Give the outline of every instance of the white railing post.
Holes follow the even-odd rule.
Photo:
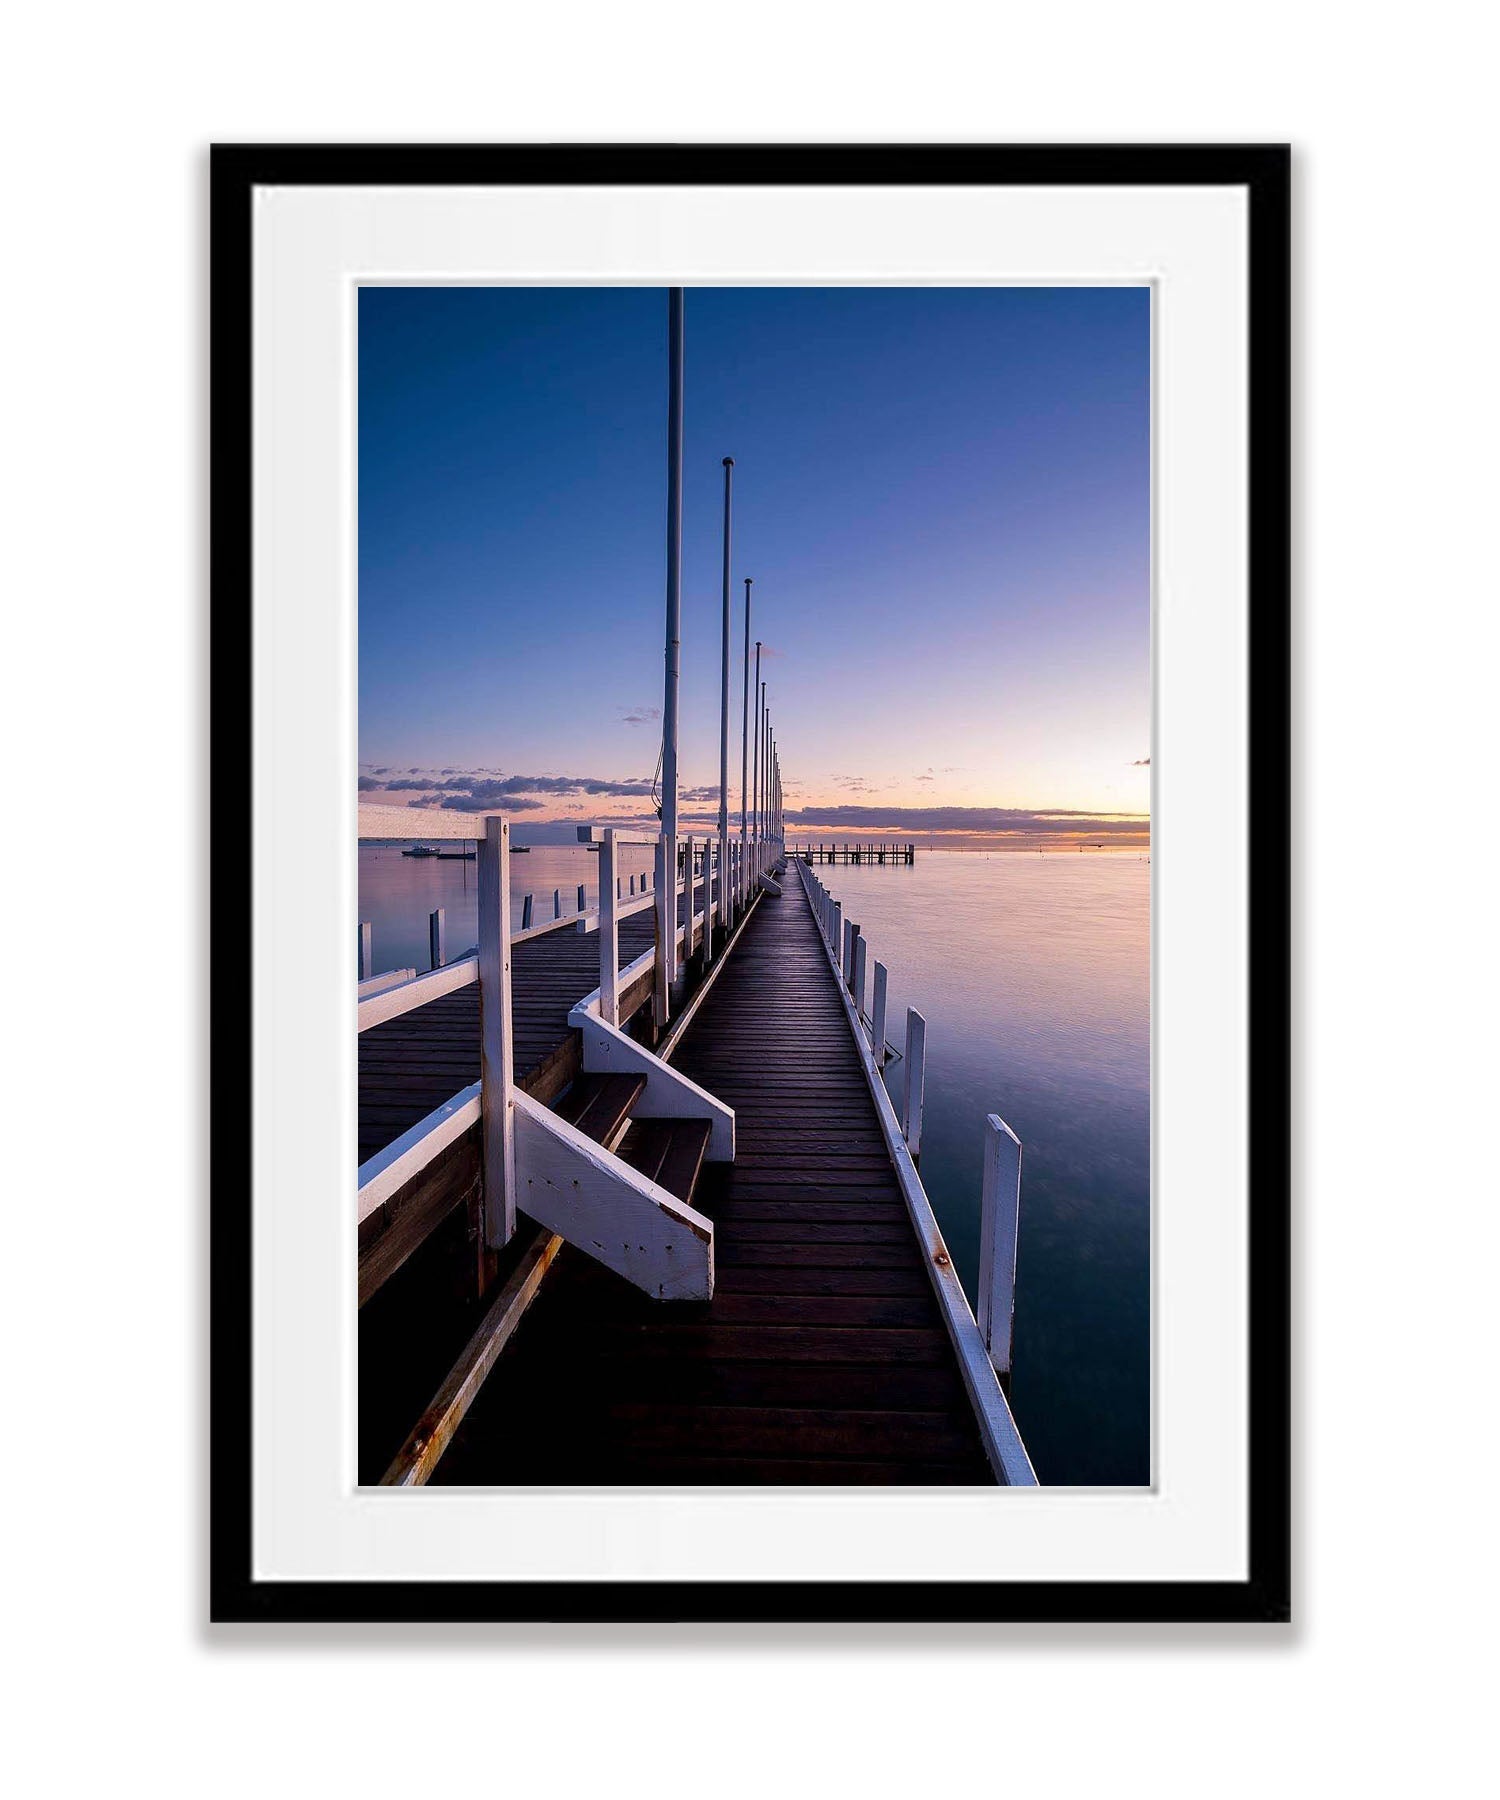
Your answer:
[[[373,974],[372,927],[369,922],[361,922],[359,928],[359,979],[363,981],[371,978]]]
[[[705,912],[703,951],[703,965],[705,970],[711,965],[713,952],[712,946],[714,911],[715,878],[713,864],[716,840],[712,836],[705,838],[703,858],[704,862]]]
[[[619,951],[618,929],[619,915],[618,883],[616,877],[617,851],[614,828],[605,831],[600,850],[600,888],[601,900],[599,924],[600,952],[600,1015],[606,1024],[618,1027]]]
[[[445,931],[445,909],[440,907],[430,913],[429,924],[430,967],[436,970],[446,965]]]
[[[855,940],[854,997],[857,1017],[863,1020],[865,1013],[866,975],[867,965],[867,942],[861,934]]]
[[[1012,1130],[995,1114],[986,1117],[982,1184],[978,1322],[987,1353],[998,1375],[1009,1376],[1011,1365],[1015,1275],[1020,1196],[1022,1146]]]
[[[905,1088],[902,1111],[902,1132],[914,1161],[920,1153],[925,1067],[925,1019],[916,1009],[908,1007],[905,1046]]]
[[[685,900],[684,915],[685,929],[683,943],[683,965],[687,964],[692,957],[695,901],[694,838],[689,834],[685,840],[684,867],[684,884]]]
[[[845,975],[846,985],[853,993],[858,957],[858,948],[861,938],[860,926],[852,921],[849,927],[848,954]]]
[[[874,962],[872,1013],[872,1048],[877,1068],[883,1068],[886,1059],[887,970],[884,964],[878,961]]]
[[[562,915],[561,889],[554,889],[554,919],[560,919]]]
[[[522,923],[521,927],[522,931],[530,929],[533,923],[533,895],[529,893],[524,896],[523,901]]]
[[[656,846],[655,869],[656,903],[654,911],[656,926],[656,958],[654,1000],[654,1020],[658,1029],[665,1027],[670,1018],[670,988],[675,967],[676,893],[676,838],[662,834]]]
[[[586,884],[579,884],[577,888],[577,910],[580,915],[587,911],[586,896]]]
[[[497,1249],[514,1235],[516,1199],[513,1084],[512,986],[508,822],[487,816],[478,857],[479,974],[481,1022],[481,1113],[486,1243]]]
[[[833,951],[836,963],[838,961],[843,939],[842,905],[836,900],[832,904],[831,925],[829,940],[829,947]]]

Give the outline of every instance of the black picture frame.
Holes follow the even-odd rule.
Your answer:
[[[789,1622],[1276,1622],[1290,1619],[1289,741],[1290,503],[1290,151],[1286,145],[708,146],[285,145],[215,145],[211,155],[212,880],[213,884],[210,1300],[210,1610],[212,1621]],[[1248,1575],[1244,1582],[618,1582],[258,1581],[251,1559],[251,1171],[243,1123],[252,1059],[243,1013],[250,906],[242,809],[251,740],[251,227],[253,192],[260,186],[644,184],[1233,186],[1247,192],[1249,240],[1249,1085],[1250,1089]]]

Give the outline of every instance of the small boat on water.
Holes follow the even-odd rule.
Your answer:
[[[472,861],[477,859],[477,852],[473,850],[444,851],[430,845],[418,844],[411,848],[401,850],[402,857],[424,859]]]

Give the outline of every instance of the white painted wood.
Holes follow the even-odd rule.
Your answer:
[[[361,1033],[386,1020],[400,1015],[443,994],[454,991],[479,979],[477,952],[447,963],[443,968],[418,975],[411,971],[398,971],[405,979],[383,992],[372,987],[367,997],[362,995],[358,1009],[358,1028]]]
[[[617,902],[615,913],[618,922],[655,907],[654,895],[640,894],[633,900],[624,899]],[[574,917],[563,922],[572,926],[578,932],[588,934],[598,929],[600,916],[597,910],[591,910],[578,917]],[[554,928],[553,922],[549,921],[529,934],[515,933],[512,942],[520,942],[525,935],[540,935]]]
[[[912,1157],[904,1141],[893,1103],[853,1013],[851,997],[841,991],[840,996],[908,1213],[924,1255],[930,1281],[955,1353],[990,1465],[998,1483],[1014,1486],[1037,1486],[1036,1476],[931,1208]],[[837,968],[831,945],[824,946],[831,967]]]
[[[705,1119],[712,1127],[705,1160],[716,1162],[733,1162],[735,1150],[735,1111],[603,1018],[594,995],[571,1011],[569,1023],[580,1031],[583,1070],[588,1073],[641,1075],[646,1079],[645,1091],[632,1108],[633,1118],[659,1118]]]
[[[431,912],[429,919],[429,934],[430,968],[435,970],[444,967],[446,963],[446,949],[445,934],[446,918],[445,909],[440,907]]]
[[[675,835],[669,844],[664,832],[657,845],[655,864],[656,975],[653,999],[654,1020],[658,1029],[664,1028],[670,1017],[670,989],[676,966],[676,865],[677,845]]]
[[[1012,1129],[993,1113],[986,1118],[982,1185],[978,1325],[993,1367],[1002,1375],[1010,1372],[1021,1178],[1022,1146]]]
[[[562,902],[560,889],[555,889],[553,898],[554,902],[554,908],[553,915],[554,919],[560,919],[562,916]]]
[[[523,904],[521,926],[522,933],[531,930],[534,924],[533,911],[533,894],[527,893],[523,898]]]
[[[612,830],[606,830],[600,852],[600,894],[603,902],[599,926],[601,1015],[612,1026],[618,1025],[619,965],[619,944],[618,917],[620,905],[617,874],[617,850]]]
[[[357,995],[360,1002],[399,987],[416,976],[416,971],[412,967],[387,971],[359,982],[357,986]]]
[[[877,960],[874,964],[871,1036],[872,1049],[877,1068],[883,1068],[886,1060],[887,984],[888,972],[884,964]]]
[[[695,946],[696,924],[696,882],[694,838],[689,834],[685,839],[684,866],[685,870],[684,887],[686,898],[684,909],[684,918],[686,926],[686,941],[683,961],[684,965],[692,956]]]
[[[479,968],[481,1007],[481,1070],[486,1242],[496,1249],[509,1241],[515,1230],[516,1181],[512,1013],[512,958],[511,953],[508,821],[488,816],[478,858]]]
[[[587,913],[587,891],[586,884],[579,884],[576,891],[577,911],[580,915]]]
[[[854,950],[854,997],[857,1016],[866,1017],[865,1010],[866,982],[868,951],[867,940],[861,934],[856,939]]]
[[[716,840],[711,837],[705,839],[703,857],[705,894],[703,940],[703,962],[705,971],[711,966],[713,958],[714,894],[715,890],[714,852]]]
[[[713,1223],[522,1092],[513,1099],[520,1205],[527,1215],[652,1296],[664,1300],[709,1300],[713,1291]]]
[[[481,1108],[481,1083],[475,1083],[460,1091],[359,1167],[358,1176],[358,1218],[361,1223],[466,1130],[479,1121]]]
[[[829,947],[832,954],[836,970],[839,968],[843,941],[843,924],[841,903],[835,900],[832,905],[830,925]]]
[[[361,922],[359,928],[359,980],[366,981],[373,978],[372,925],[368,922]]]
[[[902,1115],[902,1133],[914,1160],[919,1156],[925,1079],[925,1019],[916,1009],[909,1007],[907,1013],[904,1059],[905,1063],[905,1082]]]

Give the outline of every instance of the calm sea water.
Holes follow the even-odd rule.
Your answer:
[[[1040,1478],[1047,1484],[1139,1484],[1149,1481],[1149,866],[1134,855],[918,852],[914,867],[829,867],[818,871],[888,969],[889,1035],[899,1046],[908,1004],[927,1019],[927,1064],[921,1174],[969,1297],[975,1298],[983,1123],[993,1110],[1010,1124],[1024,1144],[1012,1403]],[[359,860],[360,919],[371,922],[375,968],[428,967],[428,913],[446,907],[448,955],[459,955],[477,939],[475,864],[403,858],[396,847],[365,845]],[[551,916],[556,889],[565,915],[575,910],[579,882],[595,905],[597,857],[581,846],[539,846],[511,860],[516,924],[523,895],[533,893],[535,921]],[[886,1078],[899,1107],[904,1064],[894,1061]],[[627,852],[626,875],[647,869],[650,851]]]
[[[1023,1141],[1023,1165],[1011,1403],[1041,1480],[1048,1484],[1142,1484],[1150,1481],[1149,1152],[1149,865],[1134,855],[918,852],[914,867],[822,867],[818,872],[888,970],[888,1037],[900,1046],[908,1004],[928,1021],[921,1176],[971,1301],[976,1295],[983,1125],[986,1113],[997,1112]],[[899,1107],[905,1069],[895,1060],[887,1069],[887,1085]]]
[[[374,972],[409,967],[421,972],[429,969],[429,914],[441,906],[445,911],[446,948],[450,961],[477,945],[477,864],[470,862],[403,857],[400,846],[360,845],[358,871],[359,921],[371,923]],[[582,845],[539,846],[511,856],[513,929],[520,929],[524,896],[533,896],[533,922],[539,924],[553,917],[554,896],[559,894],[563,917],[577,913],[577,886],[585,885],[588,908],[597,906],[598,855]],[[621,846],[618,859],[628,887],[630,875],[643,877],[652,865],[651,847]],[[443,849],[464,849],[461,842],[444,841]],[[357,936],[351,940],[351,953],[357,954]]]

